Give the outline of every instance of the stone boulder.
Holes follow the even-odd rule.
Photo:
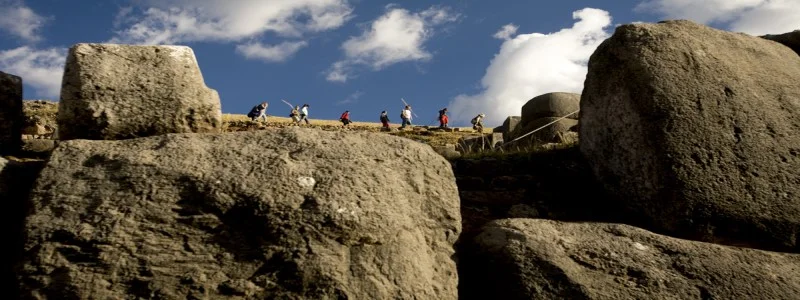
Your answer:
[[[783,44],[791,49],[799,55],[800,55],[800,30],[795,30],[795,31],[777,35],[768,35],[762,36],[763,38],[777,42]]]
[[[21,145],[23,120],[22,95],[22,80],[20,77],[0,72],[0,155],[5,154],[12,154],[19,150]]]
[[[632,226],[604,223],[569,223],[547,220],[525,219],[508,219],[491,222],[475,239],[472,256],[466,261],[462,256],[460,268],[469,269],[462,272],[462,299],[791,299],[800,294],[800,255],[778,253],[683,240],[656,234]]]
[[[4,253],[0,258],[0,299],[20,299],[16,277],[17,273],[14,267],[19,260],[22,253],[22,229],[25,217],[28,209],[26,201],[34,181],[43,165],[41,160],[30,160],[24,161],[10,160],[0,157],[0,200],[3,206],[0,212],[0,220],[2,220],[2,228],[0,238],[3,242],[4,248]]]
[[[580,106],[581,94],[559,92],[555,92],[537,96],[527,102],[522,108],[521,118],[519,123],[521,127],[527,126],[529,123],[539,119],[551,117],[558,118],[563,117],[578,110]],[[576,120],[579,118],[579,114],[577,113],[567,117]]]
[[[454,144],[444,144],[446,145],[433,147],[434,151],[435,151],[447,159],[453,159],[457,158],[461,156],[461,153],[456,150],[456,145]]]
[[[578,121],[573,119],[567,118],[546,117],[544,118],[536,119],[523,126],[517,127],[517,131],[511,134],[516,137],[519,137],[537,129],[541,128],[540,130],[525,137],[512,144],[513,146],[528,145],[539,145],[549,143],[558,143],[563,140],[562,135],[566,134],[576,128]],[[555,123],[551,124],[546,127],[542,128],[541,127],[555,121]]]
[[[131,299],[135,298],[186,299],[457,299],[457,277],[453,246],[460,233],[459,197],[451,165],[427,145],[380,133],[331,132],[301,128],[216,134],[174,134],[116,141],[75,140],[58,143],[30,196],[33,208],[25,227],[25,255],[19,275],[24,297],[55,299]]]
[[[509,141],[516,137],[512,134],[516,131],[521,120],[521,116],[509,116],[504,122],[502,126],[502,132],[505,140]]]
[[[202,132],[218,132],[222,126],[220,100],[217,92],[206,87],[192,49],[184,46],[141,46],[106,44],[77,44],[70,49],[67,57],[62,85],[60,106],[58,113],[58,135],[61,140],[82,139],[111,140],[150,136],[171,133]]]
[[[24,122],[23,129],[23,135],[30,135],[51,138],[57,129],[58,102],[39,100],[24,100],[23,103]]]
[[[800,251],[800,103],[800,59],[786,47],[758,37],[722,31],[687,21],[669,21],[656,24],[623,25],[617,28],[612,37],[602,43],[591,57],[581,104],[580,148],[599,180],[614,197],[623,202],[631,214],[650,224],[647,228],[667,232],[675,236],[775,250]]]

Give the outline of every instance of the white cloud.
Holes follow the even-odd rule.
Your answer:
[[[30,42],[35,42],[42,39],[38,32],[41,27],[47,22],[47,18],[41,16],[25,5],[22,1],[6,0],[0,0],[0,27],[9,33]]]
[[[337,105],[352,104],[357,102],[364,94],[365,93],[359,90],[349,95],[344,99],[339,101],[336,103]]]
[[[494,38],[503,40],[507,40],[514,36],[519,28],[519,27],[513,24],[508,24],[503,26],[500,30],[493,35]]]
[[[608,12],[598,9],[586,8],[573,12],[573,19],[579,20],[570,28],[566,28],[554,33],[546,34],[537,33],[523,34],[511,37],[502,44],[499,52],[490,63],[481,82],[483,91],[475,95],[458,95],[449,105],[449,110],[454,120],[462,124],[481,112],[487,115],[486,124],[494,125],[502,123],[507,116],[520,114],[522,106],[533,97],[550,92],[581,92],[587,71],[588,59],[602,41],[611,35],[605,30],[611,23],[611,17]]]
[[[225,42],[238,41],[259,36],[267,32],[273,32],[282,36],[299,36],[307,32],[318,32],[333,29],[342,25],[351,18],[352,9],[345,0],[290,0],[274,1],[252,0],[147,0],[133,11],[129,8],[122,8],[117,18],[118,23],[126,28],[118,31],[112,42],[119,42],[139,44],[170,44],[203,41],[216,41]]]
[[[635,10],[640,11],[654,12],[671,19],[688,19],[699,23],[724,25],[730,30],[743,32],[754,35],[760,35],[774,33],[782,33],[800,29],[800,1],[794,0],[707,0],[703,1],[683,0],[647,0],[637,6]]]
[[[251,59],[258,59],[269,62],[280,62],[285,61],[294,55],[298,51],[308,45],[308,43],[304,41],[298,41],[294,42],[285,42],[275,45],[264,45],[261,43],[254,43],[238,45],[236,51]]]
[[[442,7],[433,7],[417,13],[412,13],[404,9],[389,5],[385,14],[374,20],[368,28],[359,36],[355,36],[350,38],[341,45],[345,55],[344,59],[333,64],[327,72],[327,79],[331,81],[344,82],[352,77],[352,72],[355,66],[360,65],[368,66],[376,71],[397,63],[409,61],[422,61],[429,60],[433,55],[424,49],[424,43],[434,36],[434,27],[447,23],[456,21],[459,16]]]
[[[24,84],[34,88],[37,97],[42,98],[59,99],[62,78],[66,54],[66,49],[49,48],[40,50],[25,46],[0,52],[0,68],[5,72],[22,77]]]

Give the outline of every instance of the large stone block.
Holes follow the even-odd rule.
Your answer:
[[[192,49],[184,46],[141,46],[106,44],[78,44],[69,49],[62,85],[60,106],[58,113],[58,135],[61,140],[80,139],[112,140],[150,136],[171,133],[200,132],[215,132],[221,130],[221,110],[218,92],[206,87]]]
[[[33,207],[25,228],[25,257],[19,274],[25,297],[57,299],[131,299],[136,298],[199,299],[457,299],[457,278],[453,246],[461,231],[458,192],[450,164],[427,145],[380,133],[334,132],[300,128],[217,134],[174,134],[117,141],[74,140],[58,143],[30,196]]]
[[[657,24],[620,25],[611,38],[602,43],[591,57],[581,105],[580,147],[597,177],[615,197],[625,203],[631,216],[640,216],[655,229],[684,237],[770,249],[800,252],[800,109],[800,58],[787,47],[758,37],[722,31],[687,21],[670,21]]]
[[[569,223],[547,220],[521,219],[507,219],[492,222],[484,227],[482,233],[477,236],[468,256],[461,256],[462,283],[461,299],[795,299],[800,293],[800,255],[753,250],[678,239],[652,233],[632,226],[604,223]]]
[[[560,118],[565,116],[578,110],[580,106],[581,95],[575,93],[555,92],[537,96],[527,102],[522,108],[522,112],[520,121],[520,125],[524,127],[531,122],[538,119],[551,117],[556,118]],[[569,115],[569,118],[577,120],[579,117],[579,113]]]
[[[20,77],[0,72],[0,155],[14,153],[20,149],[22,141],[23,114],[22,91],[22,80]]]

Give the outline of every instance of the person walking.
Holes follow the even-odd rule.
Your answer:
[[[485,117],[485,114],[481,113],[472,119],[471,122],[473,125],[473,129],[477,131],[482,133],[483,131],[483,125],[482,123]]]
[[[350,119],[350,114],[349,110],[346,110],[340,117],[340,121],[341,121],[343,125],[342,126],[343,128],[347,128],[350,123],[352,123]]]
[[[439,111],[439,119],[440,125],[439,127],[443,129],[448,127],[449,119],[447,115],[447,108],[443,108],[443,109]]]
[[[382,124],[382,130],[387,131],[391,130],[390,129],[390,123],[389,125],[390,119],[389,121],[388,115],[386,111],[382,111],[380,117],[380,121]]]
[[[412,126],[412,113],[410,105],[406,105],[403,110],[401,114],[402,122],[401,128],[405,128],[407,126],[411,127]]]
[[[252,120],[250,121],[256,121],[260,118],[264,118],[263,119],[265,123],[267,120],[266,109],[267,111],[268,103],[266,102],[262,102],[262,103],[258,105],[253,107],[247,116]]]
[[[300,121],[305,121],[306,125],[310,124],[308,118],[308,111],[309,105],[304,103],[300,111]]]
[[[290,115],[293,125],[295,125],[299,126],[300,121],[299,110],[299,106],[296,106],[291,110]]]

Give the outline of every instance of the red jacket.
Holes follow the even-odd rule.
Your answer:
[[[344,119],[349,120],[349,112],[344,112],[340,117],[340,119]]]

